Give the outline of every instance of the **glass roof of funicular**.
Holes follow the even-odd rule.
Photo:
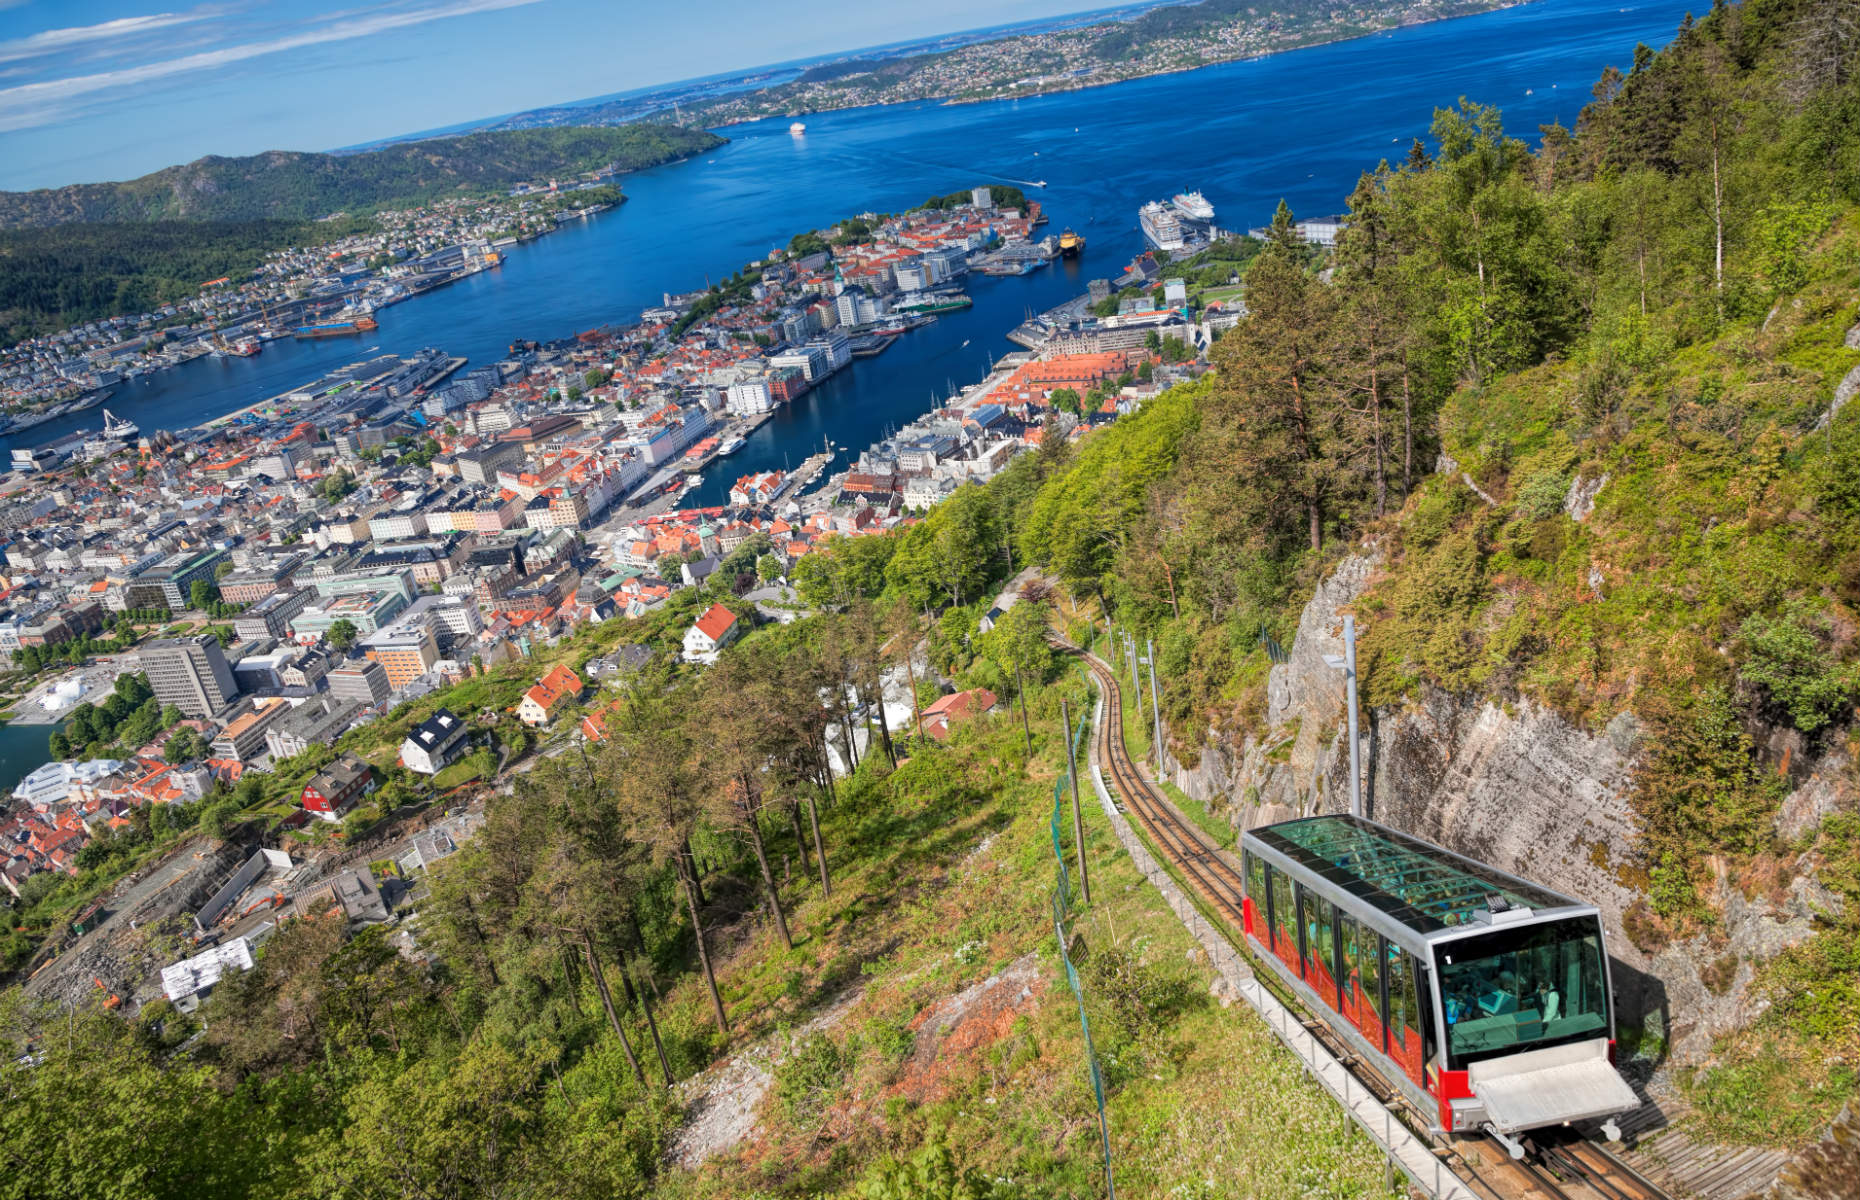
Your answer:
[[[1323,816],[1283,823],[1250,831],[1258,840],[1417,932],[1426,933],[1466,925],[1476,913],[1488,912],[1494,896],[1510,907],[1543,910],[1569,906],[1577,902],[1373,822],[1347,816]]]

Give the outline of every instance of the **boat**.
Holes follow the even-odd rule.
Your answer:
[[[1159,201],[1153,201],[1143,205],[1139,211],[1139,225],[1146,240],[1157,250],[1178,251],[1184,247],[1185,241],[1181,224],[1173,210]]]
[[[743,448],[746,444],[746,439],[740,436],[732,436],[721,444],[717,453],[720,457],[732,454]]]
[[[259,339],[248,337],[232,343],[224,349],[226,354],[241,357],[251,357],[261,352],[262,344]]]
[[[894,312],[932,314],[961,310],[972,306],[973,302],[971,296],[958,292],[953,292],[909,294],[894,305]]]
[[[1062,257],[1069,258],[1077,257],[1084,247],[1086,239],[1068,227],[1062,231],[1059,241],[1059,250]]]
[[[138,437],[140,433],[139,426],[132,421],[120,419],[108,410],[103,410],[104,423],[102,431],[104,438],[117,441],[127,441]]]
[[[789,130],[790,134],[796,136],[800,136],[804,134],[807,128],[804,122],[796,121],[791,123]]]
[[[372,317],[363,315],[352,318],[299,326],[293,332],[293,336],[300,338],[318,338],[334,336],[355,335],[373,331],[378,328],[378,324]]]
[[[1030,186],[1043,189],[1043,188],[1047,187],[1047,181],[1042,179],[1040,180],[1030,181]]]
[[[1179,215],[1195,222],[1212,223],[1215,219],[1215,211],[1211,203],[1197,189],[1175,195],[1172,199],[1172,203]]]

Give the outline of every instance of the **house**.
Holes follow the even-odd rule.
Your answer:
[[[412,729],[400,745],[400,762],[411,770],[428,775],[436,774],[464,753],[468,736],[468,726],[448,710],[440,708],[429,718]]]
[[[683,656],[689,662],[713,663],[721,650],[740,636],[741,624],[736,615],[720,604],[714,604],[684,633]]]
[[[352,922],[379,923],[388,920],[389,913],[371,869],[364,866],[343,871],[320,882],[295,898],[292,908],[296,916],[317,916],[339,911]]]
[[[923,733],[939,740],[947,740],[952,727],[993,711],[997,701],[995,694],[985,688],[978,687],[944,696],[922,710]]]
[[[563,705],[579,697],[584,684],[577,673],[565,664],[559,664],[525,692],[517,707],[518,718],[531,727],[547,725]]]
[[[606,741],[609,735],[609,720],[623,708],[624,702],[620,700],[614,700],[607,705],[585,715],[579,723],[581,733],[587,741],[597,743]]]
[[[370,765],[354,755],[345,753],[327,767],[315,775],[305,784],[300,797],[301,806],[311,814],[326,821],[337,822],[362,798],[375,789],[374,773]]]

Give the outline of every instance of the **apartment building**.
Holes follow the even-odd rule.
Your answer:
[[[326,677],[330,695],[341,699],[350,700],[365,706],[377,705],[386,699],[392,691],[385,669],[375,661],[362,661],[345,665],[328,672]]]
[[[208,717],[222,709],[237,695],[237,686],[218,639],[209,633],[189,638],[165,639],[149,643],[141,650],[141,661],[156,697],[164,705],[173,704],[190,717]]]
[[[437,643],[431,628],[424,619],[409,622],[403,621],[373,634],[362,641],[361,646],[366,660],[379,664],[385,672],[390,689],[397,690],[419,678],[432,668],[439,658]]]

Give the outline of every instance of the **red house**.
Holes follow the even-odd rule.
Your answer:
[[[344,754],[307,782],[301,795],[301,804],[306,811],[326,821],[336,822],[356,804],[359,799],[375,790],[375,782],[371,765],[351,754]]]

